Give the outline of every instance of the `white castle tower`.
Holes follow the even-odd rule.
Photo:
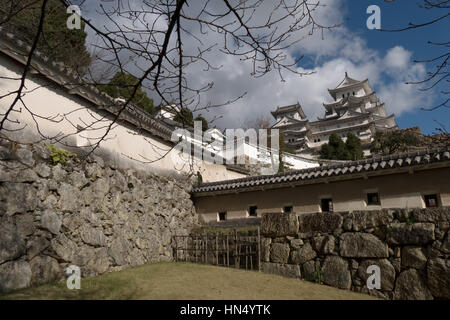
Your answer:
[[[321,145],[327,143],[330,135],[334,133],[346,140],[346,136],[350,131],[362,140],[365,155],[370,155],[369,145],[377,131],[393,130],[398,128],[396,123],[394,114],[387,115],[384,103],[380,102],[370,85],[368,79],[361,81],[350,78],[346,72],[344,79],[335,89],[327,89],[334,100],[332,103],[324,103],[325,115],[316,121],[308,122],[300,104],[284,107],[279,107],[271,113],[277,121],[272,127],[280,130],[285,136],[285,143],[299,154],[312,157],[313,153],[320,149]]]

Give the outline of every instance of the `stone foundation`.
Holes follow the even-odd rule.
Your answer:
[[[365,211],[348,213],[281,214],[277,213],[263,215],[261,224],[263,271],[270,273],[313,281],[340,288],[368,294],[385,299],[411,299],[415,300],[436,299],[450,299],[450,241],[449,237],[450,215],[450,207],[428,209]],[[366,271],[371,264],[380,267],[381,281],[381,289],[368,289],[367,280],[373,274]]]
[[[50,165],[50,154],[46,146],[20,147],[0,140],[0,292],[63,279],[65,267],[74,264],[81,268],[82,276],[95,275],[152,262],[172,260],[172,236],[186,234],[198,223],[190,196],[191,181],[154,175],[149,172],[119,169],[95,156],[80,162],[72,158],[65,164]]]

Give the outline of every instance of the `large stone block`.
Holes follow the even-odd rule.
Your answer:
[[[102,231],[99,229],[90,227],[89,225],[84,225],[81,229],[80,235],[84,243],[89,244],[93,246],[105,246],[106,244],[106,238]]]
[[[352,283],[350,270],[349,270],[347,261],[337,256],[327,256],[323,264],[322,269],[323,283],[339,288],[344,289],[350,289]]]
[[[11,261],[0,265],[0,292],[7,292],[13,290],[25,288],[29,286],[31,282],[31,269],[29,263],[24,261]]]
[[[273,243],[272,245],[271,243],[270,261],[276,263],[287,263],[289,258],[290,249],[288,244],[278,243]]]
[[[302,233],[318,232],[323,233],[333,233],[337,229],[341,228],[343,222],[343,218],[340,214],[331,212],[327,212],[323,213],[314,213],[300,214],[298,218],[299,222],[299,232]]]
[[[442,221],[446,222],[450,221],[450,207],[439,207],[437,208],[414,209],[410,212],[411,219],[417,222],[438,222]]]
[[[305,243],[300,249],[295,250],[291,252],[290,262],[294,264],[304,264],[304,263],[313,259],[317,256],[316,252],[314,251],[309,243]]]
[[[301,274],[300,267],[299,265],[283,264],[273,263],[263,262],[262,265],[262,271],[266,273],[279,275],[281,276],[293,278],[301,278]]]
[[[31,279],[31,284],[35,285],[40,284],[57,281],[63,277],[63,274],[59,264],[55,259],[47,256],[36,256],[30,261],[30,265],[32,274]]]
[[[374,265],[378,266],[380,268],[381,284],[381,290],[390,291],[394,290],[394,286],[396,275],[395,270],[391,263],[386,259],[379,259],[375,260],[364,260],[359,266],[358,271],[358,275],[364,282],[365,286],[368,278],[373,274],[367,272],[368,267]],[[374,290],[376,289],[371,289]]]
[[[2,223],[0,226],[0,264],[10,260],[14,260],[25,254],[26,249],[24,240],[20,237],[14,224],[10,223]]]
[[[59,233],[61,228],[62,222],[61,218],[54,212],[47,210],[42,214],[41,219],[41,226],[45,229],[49,231],[54,234],[58,234]]]
[[[30,184],[4,182],[0,187],[0,217],[4,212],[8,215],[13,215],[17,213],[23,213],[35,210],[38,204],[37,190]]]
[[[261,238],[261,257],[262,261],[267,262],[271,261],[270,260],[270,250],[271,238]]]
[[[299,225],[297,215],[294,213],[266,213],[262,215],[261,228],[261,235],[268,237],[274,237],[293,236],[297,234],[299,229]]]
[[[408,247],[403,247],[401,253],[401,264],[404,268],[411,267],[416,269],[421,270],[425,268],[427,262],[427,258],[424,253],[421,247],[414,247],[406,246]]]
[[[433,298],[424,281],[417,270],[413,269],[408,269],[400,274],[395,284],[394,297],[395,300],[429,300]]]
[[[313,247],[318,253],[323,254],[331,254],[335,249],[335,240],[334,236],[330,235],[328,236],[322,236],[314,237],[312,240]]]
[[[446,260],[438,258],[429,260],[427,267],[427,280],[428,286],[432,293],[434,297],[445,299],[450,299],[450,260]]]
[[[395,245],[420,245],[427,244],[436,239],[434,233],[435,225],[431,223],[417,223],[413,224],[401,223],[395,223],[387,226],[386,240],[388,244]]]
[[[349,231],[351,230],[355,231],[359,231],[364,230],[369,228],[373,228],[385,225],[392,222],[394,218],[393,211],[384,209],[386,210],[366,211],[356,211],[349,213],[345,216],[344,223],[344,228]]]
[[[374,235],[366,233],[345,233],[340,236],[340,252],[341,256],[345,257],[360,258],[385,258],[389,257],[388,246]]]

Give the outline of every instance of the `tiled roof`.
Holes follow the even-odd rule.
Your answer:
[[[390,156],[376,157],[365,160],[346,162],[342,164],[325,166],[299,170],[268,176],[261,176],[224,181],[205,184],[193,188],[192,193],[195,195],[212,192],[217,193],[227,193],[241,190],[250,191],[263,188],[264,185],[270,188],[282,187],[286,185],[299,184],[303,182],[316,183],[323,182],[323,178],[340,177],[346,177],[350,178],[354,175],[369,174],[387,174],[396,173],[400,168],[412,169],[425,166],[429,166],[433,164],[441,164],[445,166],[450,166],[450,148],[446,147],[441,149],[427,150],[411,153],[395,154]]]
[[[97,89],[94,85],[90,84],[76,73],[66,67],[63,63],[52,61],[46,56],[39,51],[35,51],[32,61],[29,74],[41,74],[60,85],[68,90],[69,94],[77,95],[84,99],[88,100],[98,109],[104,110],[115,115],[121,108],[123,104],[121,104],[105,93]],[[155,118],[140,108],[129,103],[119,118],[131,124],[138,129],[142,129],[167,141],[171,141],[172,131],[171,127]],[[14,34],[7,32],[0,25],[0,52],[4,53],[20,63],[25,64],[27,60],[27,55],[31,48],[24,42],[17,38]]]

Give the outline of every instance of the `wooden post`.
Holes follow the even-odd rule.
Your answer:
[[[205,233],[205,263],[208,263],[208,236],[206,232]]]
[[[195,261],[198,262],[198,238],[199,237],[195,236],[195,240],[194,239],[193,237],[193,241],[195,241],[195,257]]]
[[[226,237],[226,255],[227,267],[231,266],[229,264],[229,236],[227,232]]]
[[[237,231],[238,230],[234,229],[235,237],[235,268],[239,268],[238,261],[238,238]]]
[[[261,270],[261,246],[260,231],[260,227],[258,227],[257,230],[257,249],[258,269],[259,273]]]
[[[215,242],[215,251],[216,261],[216,265],[220,264],[219,263],[219,259],[218,246],[218,233],[216,233]]]

